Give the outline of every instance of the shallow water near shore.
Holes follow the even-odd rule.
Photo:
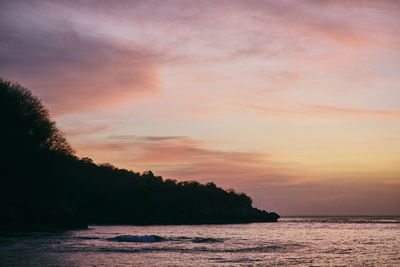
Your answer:
[[[400,216],[398,217],[291,217],[281,218],[278,223],[265,223],[218,225],[143,226],[90,226],[88,230],[67,231],[60,233],[37,233],[4,235],[0,237],[0,266],[139,266],[208,266],[212,265],[241,266],[255,265],[264,266],[319,266],[323,265],[342,266],[400,266]]]

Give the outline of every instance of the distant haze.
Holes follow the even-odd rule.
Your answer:
[[[41,99],[80,157],[89,156],[96,162],[108,162],[117,166],[138,171],[152,170],[155,174],[179,180],[213,181],[219,186],[250,194],[256,207],[286,215],[379,215],[400,214],[400,1],[289,1],[97,1],[20,1],[2,0],[0,6],[0,77],[16,81],[28,88]]]

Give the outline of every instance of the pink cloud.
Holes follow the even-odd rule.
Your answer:
[[[158,89],[160,82],[158,75],[158,64],[155,60],[156,53],[144,47],[133,44],[122,44],[103,35],[97,35],[87,31],[83,26],[74,24],[73,18],[63,20],[50,15],[43,17],[44,24],[35,17],[39,4],[29,8],[21,3],[9,3],[9,13],[16,12],[23,15],[23,20],[17,20],[13,17],[2,18],[7,28],[3,31],[4,49],[0,54],[0,70],[4,78],[14,80],[29,88],[42,99],[51,112],[53,116],[68,113],[76,113],[113,107],[118,107],[133,102],[142,95],[147,93],[154,94]],[[42,8],[52,14],[54,7],[45,4]]]

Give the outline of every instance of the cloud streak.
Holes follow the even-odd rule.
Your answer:
[[[365,109],[350,108],[340,107],[321,105],[299,105],[295,107],[287,105],[287,108],[281,108],[269,107],[251,104],[237,104],[237,106],[263,114],[269,116],[275,115],[284,116],[290,116],[297,115],[295,116],[315,117],[335,119],[346,120],[362,119],[367,120],[379,120],[400,121],[400,110],[387,110]]]

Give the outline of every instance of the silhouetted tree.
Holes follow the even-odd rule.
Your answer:
[[[37,149],[54,151],[72,155],[73,150],[64,137],[63,133],[56,129],[55,122],[50,120],[49,114],[47,110],[37,97],[32,96],[31,92],[25,88],[15,83],[0,79],[0,120],[4,128],[1,132],[0,139],[2,143],[2,150],[6,149],[8,154],[19,153]]]

